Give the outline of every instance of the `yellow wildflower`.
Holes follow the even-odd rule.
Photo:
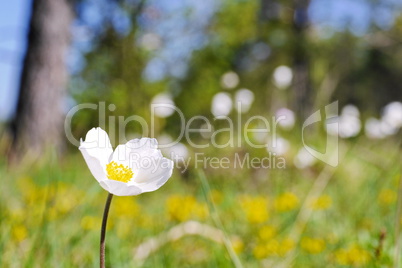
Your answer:
[[[274,256],[278,254],[278,250],[280,245],[278,241],[274,239],[269,240],[269,241],[257,244],[253,251],[254,256],[258,259],[261,259],[266,258],[272,256]]]
[[[182,222],[188,220],[193,217],[204,219],[208,215],[208,211],[207,207],[203,204],[198,203],[196,199],[192,196],[186,195],[188,196],[172,195],[167,199],[166,204],[167,211],[170,217],[174,220]]]
[[[153,218],[149,215],[142,213],[141,216],[136,219],[136,224],[141,227],[145,229],[152,229],[155,222]]]
[[[206,205],[198,202],[197,201],[194,205],[192,215],[196,216],[195,217],[203,220],[207,218],[208,214],[208,209]]]
[[[265,245],[263,244],[258,244],[258,246],[257,244],[253,250],[253,253],[254,257],[258,259],[262,259],[267,257],[267,249]]]
[[[12,239],[13,237],[14,241],[19,242],[23,241],[27,236],[28,235],[28,231],[26,227],[24,225],[20,224],[13,226],[11,233],[12,233]]]
[[[65,214],[69,212],[75,208],[80,202],[80,197],[85,195],[77,189],[72,189],[65,185],[61,185],[57,192],[56,196],[54,198],[54,202],[57,209],[61,214]]]
[[[217,190],[213,189],[211,192],[211,196],[214,203],[216,204],[220,204],[223,200],[223,196],[222,192],[221,192]]]
[[[266,243],[266,248],[268,256],[274,256],[278,254],[281,245],[276,239],[272,239]]]
[[[325,210],[331,207],[332,203],[332,200],[330,196],[326,195],[322,195],[316,199],[312,202],[311,206],[313,210]]]
[[[191,216],[192,209],[196,201],[194,197],[190,196],[171,195],[168,199],[167,198],[166,204],[169,215],[172,219],[179,221],[184,221],[188,220]]]
[[[330,233],[326,236],[326,240],[327,240],[329,244],[335,244],[337,243],[339,239],[336,234],[331,232],[332,233]]]
[[[284,256],[295,247],[295,243],[292,239],[288,238],[286,238],[281,241],[278,249],[278,253],[280,256]]]
[[[350,247],[345,249],[341,249],[335,252],[335,258],[338,264],[345,265],[362,266],[368,263],[370,259],[370,253],[367,251],[359,247],[359,246],[354,245]]]
[[[268,220],[269,216],[267,202],[266,198],[259,196],[253,197],[249,196],[245,196],[241,198],[240,203],[241,201],[241,206],[246,215],[247,220],[251,223],[255,224],[260,223],[262,223]]]
[[[54,207],[49,207],[47,210],[47,220],[52,221],[58,219],[61,215],[58,210],[57,207],[56,207],[52,206]]]
[[[20,191],[25,199],[30,201],[36,193],[35,194],[35,190],[37,190],[37,186],[32,178],[27,176],[24,176],[15,181]],[[37,197],[36,195],[35,198]]]
[[[24,209],[20,208],[16,208],[14,209],[10,209],[9,213],[10,213],[11,220],[15,222],[22,221],[24,218],[26,214],[26,211]]]
[[[349,253],[349,257],[351,261],[352,264],[357,265],[357,266],[367,264],[370,258],[370,253],[367,251],[358,247],[359,246],[354,246],[350,248]]]
[[[140,208],[138,204],[136,203],[134,198],[130,196],[122,196],[120,197],[115,199],[114,207],[116,216],[121,217],[134,217],[140,214]]]
[[[298,197],[294,194],[290,192],[287,192],[282,194],[275,199],[274,205],[276,210],[280,212],[282,212],[289,211],[294,209],[299,205],[299,201]]]
[[[81,221],[81,227],[85,230],[97,230],[100,228],[100,224],[102,220],[102,219],[98,217],[88,216],[84,216]],[[109,224],[108,225],[109,227]]]
[[[43,203],[45,200],[46,195],[47,197],[48,191],[48,190],[44,188],[38,188],[34,186],[33,188],[24,193],[24,197],[26,201],[26,203],[30,204],[34,204]]]
[[[270,225],[266,225],[262,227],[261,227],[258,233],[259,237],[261,240],[266,241],[273,238],[276,234],[277,229],[274,226]]]
[[[244,244],[242,240],[240,238],[236,237],[234,238],[233,238],[231,242],[232,244],[233,249],[237,254],[241,253],[244,249]]]
[[[121,220],[116,223],[116,231],[119,238],[124,239],[122,238],[127,238],[127,235],[129,235],[131,231],[132,233],[133,231],[132,225],[129,221],[125,220]]]
[[[291,239],[286,238],[281,241],[279,241],[275,239],[271,239],[265,242],[261,242],[257,244],[253,251],[254,256],[258,259],[261,259],[273,256],[284,256],[291,250],[295,247],[295,242]]]
[[[348,251],[345,249],[341,249],[335,252],[335,259],[338,264],[343,265],[348,265],[350,264]]]
[[[395,203],[397,199],[397,194],[394,190],[388,189],[383,189],[380,193],[378,197],[380,204],[385,205],[389,205]]]
[[[49,197],[49,201],[48,202],[52,204],[52,205],[48,207],[47,212],[47,220],[51,221],[56,220],[60,218],[76,207],[78,202],[78,196],[73,192],[75,191],[68,190],[65,188],[61,188],[57,193],[55,196]]]
[[[322,252],[325,248],[325,242],[323,239],[311,238],[306,237],[301,240],[301,244],[300,245],[302,249],[311,254],[317,254]]]
[[[372,229],[374,224],[372,219],[368,218],[363,218],[360,223],[359,228],[370,230]]]

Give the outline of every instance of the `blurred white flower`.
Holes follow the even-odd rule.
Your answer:
[[[283,155],[289,150],[290,146],[290,145],[289,141],[281,137],[277,136],[275,140],[272,141],[272,143],[268,145],[267,150],[268,152],[275,153],[279,156]]]
[[[160,188],[171,177],[173,170],[173,161],[163,157],[161,153],[157,148],[158,144],[156,139],[146,138],[129,140],[126,144],[117,146],[113,153],[113,150],[108,135],[105,131],[100,128],[93,128],[88,132],[84,141],[81,139],[79,148],[93,176],[105,190],[112,194],[120,196],[125,196],[138,195],[142,193],[154,191]]]
[[[160,36],[154,33],[147,33],[143,35],[140,40],[140,43],[142,47],[148,50],[155,50],[161,47],[161,41]]]
[[[338,120],[338,124],[332,123],[330,123],[326,122],[325,127],[327,133],[333,136],[338,136],[339,134],[339,122]],[[338,119],[339,120],[339,116]]]
[[[301,148],[298,152],[294,159],[294,163],[297,168],[302,169],[312,166],[316,161],[316,158],[308,152],[305,148]]]
[[[170,116],[175,112],[174,108],[175,104],[170,94],[164,93],[159,93],[161,94],[157,94],[153,99],[152,98],[151,105],[159,104],[158,105],[152,108],[152,105],[151,108],[155,113],[155,115],[161,118],[165,118]]]
[[[215,117],[222,116],[227,116],[231,112],[233,104],[232,100],[229,94],[220,92],[222,93],[218,93],[213,97],[212,102],[211,112]]]
[[[293,77],[292,69],[286,66],[280,66],[275,69],[273,74],[274,82],[277,87],[281,89],[283,89],[287,87],[291,84]]]
[[[327,124],[325,125],[327,133],[331,135],[338,135],[342,138],[349,138],[357,136],[361,130],[361,121],[359,117],[360,115],[358,108],[353,105],[347,105],[343,107],[341,114],[338,118],[338,125],[334,124]]]
[[[402,103],[396,101],[390,103],[385,106],[382,115],[381,119],[371,118],[367,119],[365,123],[365,133],[367,137],[374,139],[382,139],[388,136],[396,134],[402,126]]]
[[[185,144],[181,143],[177,143],[169,148],[168,147],[169,155],[170,156],[171,156],[173,161],[177,162],[181,162],[187,160],[189,156],[189,152]]]
[[[295,123],[295,115],[293,111],[289,109],[285,108],[279,108],[275,113],[275,119],[278,123],[278,125],[282,127],[284,129],[289,130],[293,128]]]
[[[269,140],[269,130],[270,132],[269,126],[265,124],[261,121],[258,121],[256,125],[253,125],[253,127],[254,131],[250,132],[251,136],[252,139],[260,144],[270,144],[266,142]]]
[[[394,127],[394,126],[387,122],[383,120],[381,120],[380,123],[380,129],[382,133],[386,136],[390,136],[396,134],[398,130],[399,129]]]
[[[347,105],[345,105],[342,110],[341,114],[343,115],[347,115],[352,116],[359,118],[360,117],[360,113],[357,107],[353,105],[349,104]]]
[[[366,120],[365,125],[365,133],[368,138],[375,139],[380,139],[385,138],[386,135],[381,131],[381,121],[375,118],[370,118]]]
[[[235,72],[231,71],[230,72],[226,72],[226,73],[222,75],[221,79],[221,83],[222,87],[228,89],[232,89],[236,87],[239,83],[239,78],[237,74]]]
[[[241,89],[237,91],[235,95],[235,108],[240,111],[238,112],[244,113],[248,112],[254,100],[254,93],[251,91],[247,89]],[[240,109],[238,109],[239,107],[237,106],[240,106]]]
[[[354,137],[358,135],[361,129],[361,123],[359,118],[351,115],[344,114],[343,113],[339,119],[339,136],[342,138],[349,138]]]
[[[265,142],[267,140],[268,136],[268,132],[266,131],[253,131],[252,133],[252,137],[256,142],[261,143]]]
[[[382,121],[383,121],[391,127],[395,128],[394,132],[398,132],[397,131],[398,128],[402,127],[402,103],[400,102],[392,102],[388,104],[384,107],[384,108],[382,116]]]
[[[260,144],[266,143],[266,142],[268,139],[269,138],[268,133],[269,130],[268,130],[261,125],[257,125],[257,126],[255,129],[255,131],[252,131],[251,134],[252,139]]]
[[[173,140],[171,136],[167,134],[163,134],[159,136],[158,139],[159,149],[160,147],[163,153],[164,152],[164,148],[165,148],[169,147],[172,142],[173,144]]]
[[[164,155],[169,155],[172,159],[173,161],[178,162],[183,161],[187,159],[189,155],[189,150],[188,152],[187,146],[182,143],[178,142],[174,142],[170,135],[166,135],[168,134],[164,134],[157,138],[158,139],[160,147]]]

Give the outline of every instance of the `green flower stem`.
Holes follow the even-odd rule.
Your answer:
[[[106,230],[107,222],[109,211],[110,206],[113,196],[113,194],[109,193],[109,194],[106,201],[103,216],[102,225],[101,229],[100,246],[100,268],[105,268],[105,244]]]

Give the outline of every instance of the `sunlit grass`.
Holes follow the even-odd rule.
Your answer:
[[[176,170],[172,178],[160,191],[135,197],[116,197],[111,207],[108,229],[107,261],[115,267],[132,267],[141,263],[144,267],[233,267],[233,256],[222,238],[211,239],[205,230],[196,234],[183,232],[179,239],[169,239],[142,261],[135,258],[135,249],[152,238],[156,238],[189,221],[195,221],[216,230],[229,240],[230,247],[244,267],[274,266],[284,261],[290,252],[294,252],[293,267],[322,267],[322,262],[328,267],[354,266],[361,267],[391,266],[394,254],[396,211],[400,173],[400,159],[398,149],[386,144],[376,146],[360,142],[347,151],[339,167],[333,171],[332,177],[322,193],[307,205],[313,211],[297,242],[291,235],[302,205],[315,180],[325,166],[318,164],[309,169],[299,170],[291,166],[284,170],[269,170],[259,174],[257,170],[223,171],[205,169],[206,189],[198,171],[191,168],[185,179],[181,178],[180,170]],[[23,167],[8,169],[4,163],[0,168],[2,183],[0,195],[0,267],[97,267],[99,234],[103,204],[107,194],[93,179],[79,154],[66,157],[60,165],[51,162],[30,168]],[[218,224],[214,215],[220,218]]]

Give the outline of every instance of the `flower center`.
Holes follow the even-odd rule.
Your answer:
[[[133,176],[133,172],[130,167],[125,166],[122,164],[118,164],[114,161],[113,161],[106,165],[106,169],[108,176],[109,179],[124,182],[126,183],[130,181]]]

